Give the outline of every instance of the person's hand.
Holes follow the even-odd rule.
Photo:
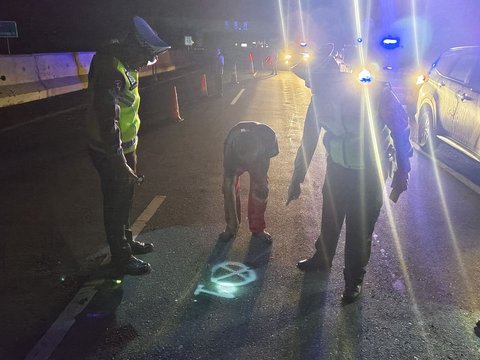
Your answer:
[[[300,183],[293,181],[292,182],[289,186],[288,191],[288,197],[286,205],[288,206],[291,201],[294,200],[298,199],[301,193],[301,190]]]
[[[220,234],[219,235],[218,240],[222,242],[228,242],[236,237],[237,231],[237,229],[230,229],[227,225],[227,228]]]
[[[139,185],[143,183],[144,179],[144,176],[138,176],[122,157],[118,157],[115,162],[116,162],[116,168],[120,177],[126,177],[129,181]]]
[[[389,197],[392,201],[396,203],[401,193],[407,190],[408,184],[408,173],[405,172],[400,170],[397,170],[394,174],[391,185],[392,190]]]

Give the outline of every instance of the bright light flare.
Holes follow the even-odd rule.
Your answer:
[[[413,28],[414,40],[415,52],[417,67],[418,69],[420,66],[421,61],[420,56],[419,43],[418,36],[419,38],[418,31],[418,25],[416,11],[416,0],[411,0],[411,7],[413,22]]]
[[[445,193],[440,177],[439,165],[437,160],[434,146],[432,136],[428,137],[429,148],[432,149],[430,156],[432,160],[436,184],[439,195],[443,213],[448,229],[448,231],[460,273],[465,287],[468,291],[469,300],[472,307],[477,308],[479,303],[478,298],[478,294],[475,293],[473,286],[471,287],[472,281],[467,272],[460,249],[458,245],[458,239],[455,233],[452,222],[449,210],[449,207],[447,203]]]
[[[416,85],[421,85],[426,82],[427,82],[428,78],[425,74],[421,74],[423,75],[419,75],[416,79]]]
[[[286,26],[285,23],[285,19],[283,5],[283,0],[278,0],[279,11],[281,27],[282,29],[282,33],[283,37],[284,47],[286,47],[288,43]]]
[[[431,356],[432,352],[427,340],[424,324],[423,316],[418,308],[415,294],[402,250],[401,243],[390,203],[386,201],[385,207],[391,230],[397,255],[401,266],[402,273],[412,306],[413,312],[418,321],[420,333],[426,344],[428,354]],[[363,86],[362,92],[365,101],[369,131],[371,139],[373,142],[374,155],[380,183],[384,183],[385,175],[382,169],[382,161],[379,150],[379,143],[376,130],[377,119],[375,118],[371,99],[368,86]],[[354,0],[354,10],[355,22],[357,34],[357,38],[363,38],[362,34],[360,10],[359,0]],[[365,68],[366,60],[366,54],[363,46],[358,46],[358,53],[361,65]],[[386,191],[384,187],[384,192]]]
[[[364,69],[359,73],[358,78],[358,80],[362,83],[367,84],[365,83],[370,83],[373,81],[373,77],[371,73],[366,69]]]

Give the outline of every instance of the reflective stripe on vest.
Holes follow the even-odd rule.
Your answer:
[[[116,58],[116,68],[122,75],[125,81],[125,85],[118,97],[118,103],[120,107],[120,120],[119,122],[121,134],[122,146],[124,153],[129,153],[135,151],[137,146],[137,136],[140,125],[140,119],[138,113],[140,102],[140,97],[138,89],[138,72],[134,70],[129,70]]]

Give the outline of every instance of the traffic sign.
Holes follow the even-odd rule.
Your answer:
[[[17,25],[15,21],[0,21],[0,37],[13,38],[17,38],[18,36]]]
[[[184,42],[186,46],[191,46],[195,43],[194,42],[192,38],[192,36],[185,36],[185,40]]]

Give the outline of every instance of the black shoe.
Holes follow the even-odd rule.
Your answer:
[[[360,296],[362,292],[362,286],[363,285],[359,284],[355,286],[346,286],[342,296],[342,303],[345,305],[350,304],[356,301]]]
[[[125,263],[121,264],[116,264],[116,269],[120,274],[125,275],[143,275],[148,273],[152,270],[150,264],[144,261],[133,256],[129,256],[131,257]]]
[[[475,334],[479,337],[480,337],[480,320],[476,323],[476,327],[474,329]]]
[[[273,240],[272,236],[268,232],[264,231],[261,233],[256,234],[252,233],[251,239],[254,241],[262,241],[267,244],[272,244]]]
[[[331,267],[327,266],[318,259],[318,257],[313,256],[313,257],[306,259],[300,260],[297,264],[297,268],[302,271],[307,272],[324,271],[328,271]]]
[[[132,242],[128,242],[131,248],[133,256],[134,255],[144,254],[152,252],[154,249],[154,247],[152,243],[145,243],[137,241],[130,241]]]

